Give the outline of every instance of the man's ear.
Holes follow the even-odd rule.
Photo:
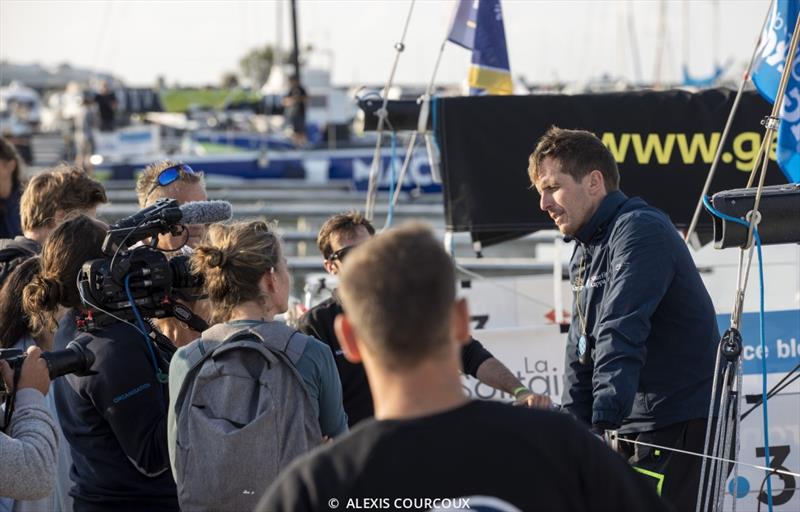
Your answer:
[[[466,345],[471,340],[470,325],[470,318],[468,305],[466,298],[460,298],[453,305],[451,324],[451,328],[455,339],[462,345]]]
[[[346,359],[352,363],[361,363],[362,359],[356,333],[345,313],[340,313],[335,319],[334,328],[339,344]]]
[[[590,187],[592,193],[598,193],[605,192],[605,188],[604,177],[600,170],[594,169],[596,170],[592,170],[589,176],[590,180]]]

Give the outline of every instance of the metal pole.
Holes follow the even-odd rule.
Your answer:
[[[291,0],[291,17],[292,25],[293,47],[291,55],[291,62],[294,68],[294,72],[301,84],[300,75],[299,50],[300,52],[298,29],[296,2],[296,0]]]
[[[752,69],[762,38],[763,33],[769,19],[769,15],[772,9],[772,1],[766,14],[747,68],[744,73],[736,95],[727,121],[720,139],[714,159],[699,199],[684,241],[688,242],[697,225],[702,208],[703,203],[702,198],[707,194],[721,158],[726,141],[742,95],[745,83],[749,80]]]

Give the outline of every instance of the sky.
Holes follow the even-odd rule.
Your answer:
[[[151,85],[161,75],[171,84],[193,85],[218,84],[223,73],[237,70],[240,57],[253,47],[280,42],[286,48],[290,41],[289,0],[275,1],[147,1],[113,0],[74,1],[0,0],[0,60],[55,65],[63,62],[113,73],[130,85]],[[665,41],[660,74],[663,81],[679,80],[684,62],[693,76],[711,75],[715,60],[722,62],[731,61],[742,67],[749,60],[769,4],[766,0],[669,0],[662,2],[652,0],[590,1],[502,0],[502,6],[512,74],[525,76],[528,82],[585,81],[606,74],[650,82],[656,77],[658,34],[663,19]],[[382,84],[387,80],[396,54],[394,46],[401,38],[412,0],[297,0],[301,46],[312,45],[309,64],[330,69],[335,84]],[[402,84],[422,84],[429,81],[441,43],[446,35],[456,2],[452,0],[416,0],[394,82]],[[469,51],[448,43],[444,52],[436,83],[460,83],[465,79],[470,57]],[[639,73],[635,68],[634,53],[639,53]]]

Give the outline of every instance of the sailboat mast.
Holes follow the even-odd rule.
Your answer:
[[[299,39],[298,32],[296,0],[291,0],[291,16],[292,26],[293,48],[291,54],[291,62],[294,69],[294,73],[300,81],[299,47]]]

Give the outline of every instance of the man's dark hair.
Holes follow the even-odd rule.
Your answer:
[[[318,233],[317,242],[318,247],[323,256],[327,260],[332,255],[333,251],[331,244],[331,237],[337,233],[344,234],[350,236],[355,236],[357,231],[358,226],[363,226],[370,235],[374,235],[375,230],[372,224],[361,213],[354,211],[338,214],[328,219],[323,225]]]
[[[614,157],[598,137],[589,131],[563,129],[553,125],[539,140],[535,149],[529,158],[529,176],[532,183],[536,184],[539,177],[539,168],[543,160],[548,157],[558,161],[561,165],[561,172],[569,175],[577,182],[594,170],[598,170],[603,174],[606,192],[616,191],[619,187],[619,171]]]
[[[433,233],[426,225],[419,223],[408,223],[400,227],[383,233],[355,248],[344,265],[338,290],[348,318],[363,341],[382,363],[390,368],[408,368],[445,350],[450,340],[451,319],[455,297],[455,270],[451,259]]]

